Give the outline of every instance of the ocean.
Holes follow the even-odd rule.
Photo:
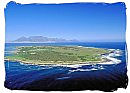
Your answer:
[[[5,83],[5,87],[10,89],[13,90],[24,90],[53,91],[68,91],[87,90],[94,90],[109,91],[113,91],[118,89],[119,88],[126,88],[128,83],[127,70],[127,54],[126,43],[124,42],[77,42],[79,43],[73,42],[75,43],[5,43],[5,56],[13,55],[11,51],[14,51],[17,46],[34,46],[51,45],[55,46],[70,45],[75,45],[87,47],[93,47],[111,49],[120,49],[123,53],[119,56],[114,57],[121,61],[121,63],[117,64],[99,64],[91,65],[93,64],[74,67],[62,66],[44,66],[24,64],[19,62],[13,61],[5,61],[5,68],[6,72]]]

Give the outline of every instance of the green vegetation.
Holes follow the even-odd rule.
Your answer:
[[[109,53],[109,50],[98,48],[81,47],[75,46],[25,46],[21,47],[17,47],[16,51],[15,51],[13,56],[7,56],[6,59],[13,60],[15,60],[20,61],[24,63],[39,64],[78,64],[89,63],[104,62],[102,61],[106,60],[101,57],[101,54]]]

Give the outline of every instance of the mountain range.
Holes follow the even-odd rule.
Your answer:
[[[68,40],[60,38],[52,38],[40,36],[35,36],[25,37],[23,36],[13,41],[10,42],[14,42],[15,44],[15,42],[19,43],[28,42],[26,43],[31,42],[35,42],[42,43],[46,42],[44,43],[48,42],[52,43],[53,42],[75,42],[79,41],[74,39],[72,40]]]

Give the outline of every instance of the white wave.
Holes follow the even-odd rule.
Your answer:
[[[99,70],[95,68],[91,68],[93,69],[79,69],[73,70],[69,70],[69,73],[68,74],[79,71],[81,72],[86,71],[90,71]]]
[[[92,65],[90,64],[77,64],[69,65],[65,64],[67,65],[63,64],[64,65],[60,64],[54,64],[52,65],[39,65],[42,66],[55,67],[59,67],[57,66],[62,67],[68,67],[73,68],[77,68],[81,67],[85,65]]]
[[[82,69],[82,68],[74,70],[69,70],[68,74],[79,71],[81,72],[86,71],[93,71],[105,69],[102,65],[100,66],[92,65],[92,68],[90,69]]]
[[[69,77],[61,77],[56,79],[60,80],[65,79],[71,78]]]
[[[101,56],[108,59],[109,60],[111,61],[100,63],[97,64],[117,64],[121,63],[121,60],[120,60],[116,58],[113,57],[120,56],[121,56],[121,52],[122,54],[121,50],[117,49],[112,49],[114,50],[113,53],[111,53],[107,55]]]

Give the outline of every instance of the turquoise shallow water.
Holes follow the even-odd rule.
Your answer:
[[[6,73],[5,87],[10,88],[8,89],[27,90],[48,90],[46,91],[55,90],[88,90],[88,89],[92,90],[96,90],[111,91],[116,89],[120,87],[125,88],[126,88],[128,79],[126,73],[127,73],[126,62],[126,57],[125,52],[126,54],[125,47],[125,43],[123,42],[116,42],[108,43],[104,42],[92,43],[88,42],[90,43],[36,43],[6,43],[5,46],[5,56],[11,55],[11,51],[15,50],[15,47],[18,46],[26,46],[45,45],[76,45],[90,47],[106,48],[111,49],[119,49],[123,51],[123,53],[121,56],[115,57],[120,60],[121,60],[121,63],[117,64],[107,65],[108,64],[100,65],[102,64],[92,65],[88,65],[80,66],[75,68],[71,67],[51,66],[44,66],[32,65],[22,64],[19,62],[10,62],[6,61],[5,63]]]

